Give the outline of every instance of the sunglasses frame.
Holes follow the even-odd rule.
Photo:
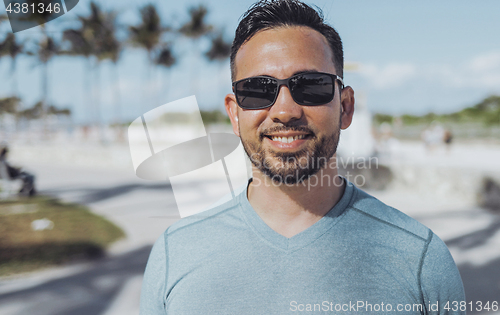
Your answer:
[[[340,81],[342,90],[344,87],[344,83],[341,77],[335,74],[320,72],[303,72],[291,76],[291,77],[284,79],[279,79],[269,76],[255,76],[246,78],[236,81],[232,82],[232,89],[236,99],[237,103],[240,108],[249,110],[258,109],[262,109],[270,107],[274,105],[278,97],[281,86],[285,85],[289,90],[293,100],[298,104],[304,106],[319,106],[328,103],[332,101],[335,95],[335,81]],[[290,80],[295,77],[307,74],[327,75],[331,77],[334,86],[331,98],[327,102],[319,104],[302,104],[296,101],[294,96],[291,92],[289,84]],[[271,104],[263,106],[257,107],[248,108],[241,105],[236,91],[236,85],[239,83],[249,79],[253,79],[256,78],[260,78],[271,79],[277,82],[277,93],[275,93],[274,99]]]

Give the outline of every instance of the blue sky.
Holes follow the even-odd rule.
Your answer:
[[[358,70],[345,73],[345,82],[353,87],[357,94],[366,96],[366,104],[372,112],[399,114],[424,114],[431,111],[439,113],[452,112],[474,104],[491,94],[500,94],[500,41],[497,36],[500,31],[500,2],[484,0],[479,2],[463,1],[355,1],[318,1],[305,1],[322,9],[327,21],[338,30],[343,40],[346,61],[358,64]],[[122,119],[132,120],[143,112],[168,102],[195,94],[202,109],[223,109],[223,96],[230,91],[229,63],[209,64],[200,53],[208,48],[208,41],[201,41],[197,44],[181,39],[174,39],[173,46],[179,62],[168,71],[155,69],[148,81],[145,53],[138,49],[126,49],[119,64],[120,110]],[[100,91],[100,117],[107,122],[116,116],[116,91],[118,84],[111,65],[105,61],[100,68],[100,82],[93,80],[91,91],[84,90],[83,78],[87,65],[82,58],[61,57],[50,63],[50,100],[58,106],[71,108],[75,114],[75,121],[85,122],[95,117],[96,90]],[[224,31],[225,36],[230,39],[241,15],[254,1],[174,1],[108,0],[99,2],[104,8],[118,10],[121,24],[134,24],[139,22],[138,9],[151,2],[157,5],[165,24],[177,27],[188,18],[188,8],[202,3],[209,9],[208,21]],[[24,106],[31,106],[41,97],[40,68],[32,57],[20,57],[16,75]],[[76,15],[88,13],[89,0],[81,0],[77,7],[62,17],[47,24],[48,31],[58,37],[65,27],[74,25]],[[0,98],[11,94],[10,60],[5,57],[0,63]],[[24,38],[37,38],[41,32],[39,27],[19,33]],[[10,31],[10,26],[5,23],[0,27],[0,40]]]

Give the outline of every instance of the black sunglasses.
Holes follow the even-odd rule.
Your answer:
[[[236,81],[232,83],[233,89],[238,105],[244,109],[262,109],[272,106],[275,102],[279,93],[279,90],[282,85],[287,85],[293,99],[297,104],[309,106],[314,106],[326,104],[333,100],[335,88],[334,80],[339,80],[344,88],[343,80],[337,75],[327,73],[315,72],[307,72],[294,75],[286,79],[278,79],[267,76],[259,76],[251,77]]]

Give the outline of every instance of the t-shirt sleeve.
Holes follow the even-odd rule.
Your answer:
[[[167,270],[167,258],[165,242],[165,234],[163,234],[155,243],[151,251],[145,271],[142,285],[140,301],[140,315],[166,315],[165,302],[165,290]]]
[[[434,234],[430,233],[427,249],[423,258],[420,277],[422,290],[425,304],[429,314],[466,314],[466,300],[462,281],[457,267],[448,249],[442,240]]]

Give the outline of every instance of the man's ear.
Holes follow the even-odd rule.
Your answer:
[[[347,129],[350,125],[351,124],[354,112],[354,103],[355,105],[354,93],[353,89],[349,86],[347,86],[342,89],[341,96],[341,129]]]
[[[238,107],[235,95],[231,93],[226,95],[225,100],[225,108],[227,113],[229,117],[233,128],[233,132],[239,137],[240,137],[238,121]]]

